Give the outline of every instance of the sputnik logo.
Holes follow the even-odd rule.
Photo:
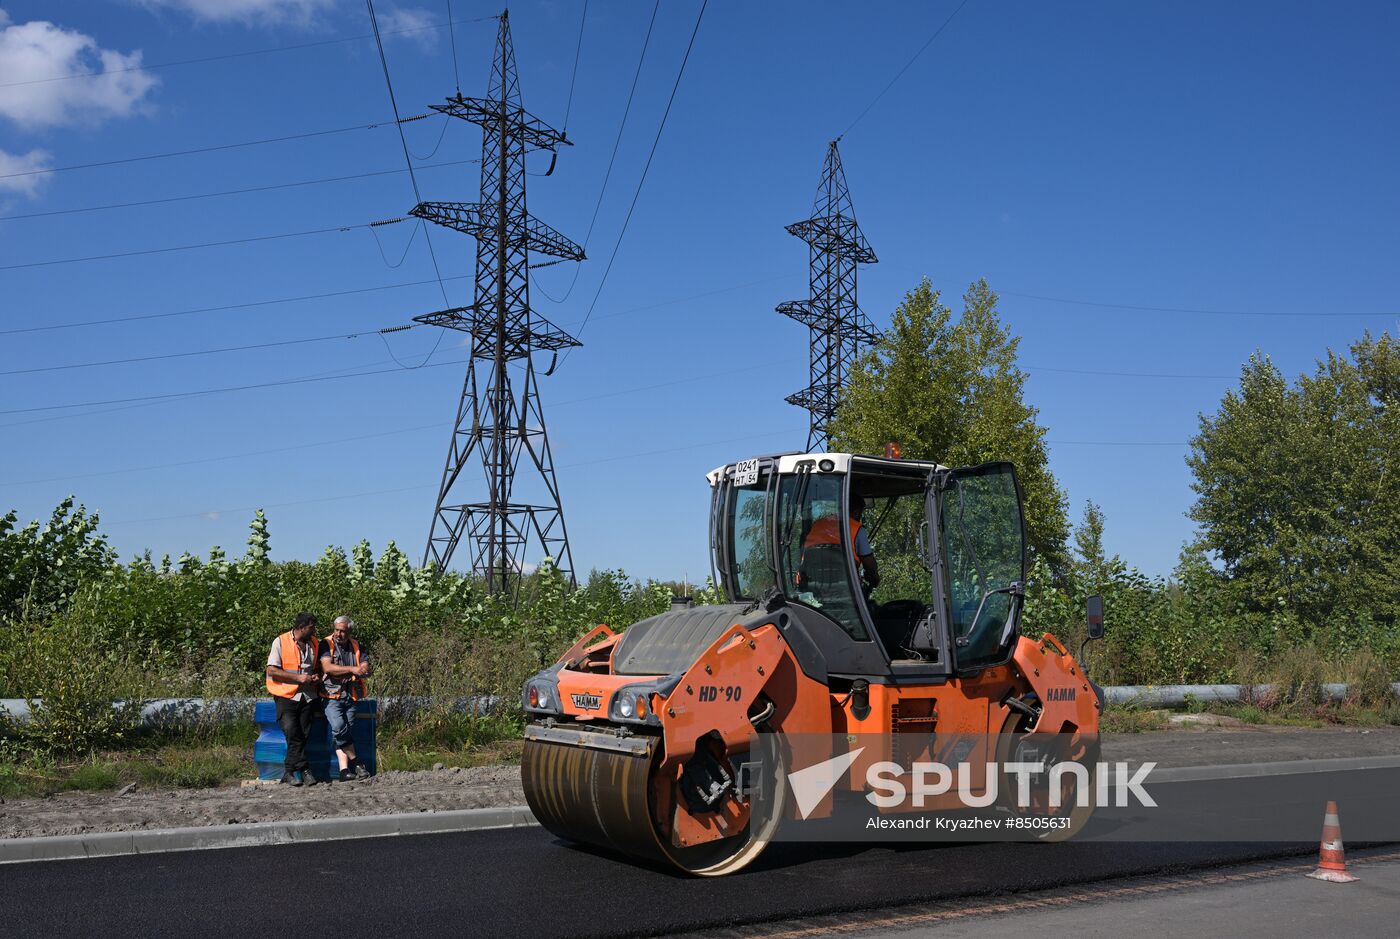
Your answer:
[[[801,818],[805,821],[810,814],[834,788],[841,778],[850,768],[863,751],[862,747],[800,770],[787,773],[789,785],[793,792]]]

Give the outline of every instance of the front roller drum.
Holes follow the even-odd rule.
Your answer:
[[[696,847],[679,848],[672,845],[653,820],[651,776],[661,762],[659,738],[614,738],[610,735],[587,733],[608,747],[583,745],[571,741],[584,737],[578,731],[554,740],[528,735],[522,757],[522,781],[527,803],[544,828],[562,838],[601,847],[624,855],[676,867],[695,875],[712,876],[730,873],[747,865],[762,852],[779,820],[781,800],[756,828],[752,822],[733,836]],[[614,741],[628,749],[614,748]]]

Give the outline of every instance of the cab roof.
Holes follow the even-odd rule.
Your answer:
[[[914,469],[928,472],[945,468],[936,462],[904,459],[893,459],[881,456],[845,453],[811,452],[788,452],[784,453],[759,455],[753,459],[776,461],[779,474],[796,472],[799,464],[809,461],[816,461],[820,467],[821,461],[830,461],[832,468],[822,471],[834,473],[849,473],[853,459],[861,464],[877,466],[882,464],[907,470]],[[712,487],[718,485],[734,467],[736,463],[729,463],[716,468],[707,473],[707,479]]]

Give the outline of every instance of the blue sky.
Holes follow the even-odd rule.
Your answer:
[[[267,507],[276,558],[314,558],[326,544],[393,540],[420,554],[464,367],[450,334],[423,369],[398,368],[424,361],[439,337],[426,327],[379,338],[374,331],[442,306],[423,239],[406,224],[363,229],[51,266],[40,262],[349,226],[402,216],[415,200],[392,126],[243,148],[24,176],[10,174],[369,124],[391,117],[374,43],[362,39],[143,71],[132,67],[365,35],[369,15],[355,0],[96,0],[0,3],[0,217],[372,174],[352,180],[100,211],[0,219],[0,331],[0,461],[0,506],[36,518],[70,492],[96,510],[122,553],[240,550],[253,507]],[[1332,348],[1400,321],[1393,283],[1399,234],[1400,8],[1388,3],[1055,4],[974,0],[841,141],[858,217],[881,262],[861,270],[861,306],[882,326],[902,295],[927,275],[954,305],[969,281],[986,276],[1012,329],[1074,518],[1089,498],[1106,508],[1108,548],[1150,573],[1167,573],[1192,529],[1185,442],[1257,348],[1293,375]],[[710,3],[646,184],[580,348],[543,387],[577,566],[621,567],[638,576],[702,578],[707,571],[704,471],[721,462],[804,443],[806,415],[781,399],[806,384],[805,331],[772,308],[806,293],[806,248],[782,229],[808,212],[826,142],[847,128],[955,7],[955,3]],[[530,178],[530,211],[580,242],[588,228],[653,6],[645,2],[590,1],[565,149],[551,178]],[[698,0],[662,5],[609,187],[574,290],[562,304],[534,291],[536,310],[568,329],[584,319],[620,229],[698,11]],[[389,62],[402,112],[420,113],[455,90],[445,2],[379,0]],[[564,121],[582,5],[550,1],[511,8],[525,106],[557,127]],[[453,0],[462,93],[484,94],[497,5]],[[437,118],[405,125],[411,150],[430,165],[478,156],[478,128]],[[440,229],[431,232],[453,304],[469,302],[472,239]],[[424,199],[474,201],[475,165],[420,168]],[[88,368],[18,371],[292,340],[301,344]],[[53,406],[267,383],[271,388],[59,410]],[[541,289],[561,297],[574,274],[565,264],[536,272]],[[22,332],[11,331],[131,316],[130,322]],[[261,301],[339,292],[341,296],[249,307]],[[285,383],[353,371],[358,377]]]

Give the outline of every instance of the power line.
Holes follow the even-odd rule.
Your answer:
[[[90,72],[81,72],[43,78],[0,83],[0,88],[40,84],[79,79],[87,79],[136,71],[151,71],[172,67],[243,58],[357,42],[373,38],[372,33],[230,53],[226,53],[187,59],[101,70]],[[454,26],[449,22],[384,31],[384,35],[400,35],[440,29]],[[461,21],[465,23],[473,23],[496,19],[492,16]]]
[[[105,415],[117,412],[160,406],[171,403],[179,398],[163,399],[105,407],[65,414],[59,414],[2,423],[0,427],[13,427],[67,420],[81,419],[97,415]],[[372,368],[389,363],[387,359],[373,362],[362,363],[315,373],[302,377],[312,378],[335,377],[355,377],[361,374],[372,374],[356,371],[357,369]],[[401,373],[402,369],[384,369],[382,374]],[[185,393],[178,397],[191,397],[196,395]]]
[[[144,161],[207,153],[339,134],[362,130],[374,130],[391,123],[404,124],[428,118],[434,115],[426,113],[398,119],[394,122],[378,122],[260,139],[131,157],[77,164],[5,174],[0,174],[0,179],[6,179],[133,163]]]
[[[423,202],[399,113],[386,56],[372,0],[366,0],[367,8],[386,85],[395,119],[407,169],[415,196],[415,206]],[[427,225],[419,218],[419,225],[423,233],[444,306],[451,306]],[[408,366],[400,362],[385,339],[383,345],[400,368],[411,369],[425,367],[442,343],[444,332],[440,332],[431,350],[417,366]],[[456,66],[455,45],[454,40],[454,70]]]
[[[451,39],[451,48],[455,87],[460,95],[460,77],[458,67],[458,56],[455,38],[455,28],[453,25],[453,15],[452,0],[447,0],[448,19],[449,25],[449,35]]]
[[[338,297],[434,284],[433,280],[417,281],[296,296],[156,313],[139,314],[130,316],[0,330],[0,335],[8,335],[90,327],[217,312],[236,310]],[[448,279],[466,279],[473,275],[459,275]]]
[[[575,337],[579,337],[591,317],[616,258],[651,166],[688,61],[709,0],[702,1],[688,45],[672,88],[655,137],[621,229],[592,301],[579,327],[575,332]],[[572,349],[566,349],[560,363],[566,361]]]
[[[0,485],[23,485],[40,484],[131,472],[183,467],[196,464],[278,453],[300,447],[285,447],[269,450],[258,450],[219,456],[83,474],[0,483]],[[636,386],[558,402],[554,406],[567,406],[591,402],[597,400],[652,391],[662,388],[710,380],[716,376],[732,375],[768,368],[770,363],[743,367],[717,373],[713,372],[641,386]],[[338,438],[304,446],[326,446],[417,430],[437,429],[451,424],[440,422],[373,434]],[[320,379],[327,376],[312,376]]]
[[[608,165],[605,174],[583,243],[584,249],[588,247],[615,163],[642,69],[657,15],[659,11],[660,0],[656,0],[629,92]],[[563,303],[568,299],[577,283],[581,269],[580,265],[575,265],[570,283],[561,297],[555,298],[541,287],[536,279],[535,284],[548,299],[555,303]]]
[[[403,217],[370,223],[361,223],[344,226],[274,234],[237,239],[181,245],[69,258],[53,259],[5,265],[0,265],[0,271],[41,267],[143,256],[174,252],[253,243],[338,232],[346,232],[361,228],[369,228],[401,222]]]
[[[837,137],[838,141],[848,134],[923,54],[967,4],[969,0],[963,0],[959,4],[912,57],[906,63],[865,108]]]
[[[571,111],[581,53],[581,49],[588,9],[588,0],[584,0],[576,48],[576,52],[571,77],[570,89],[562,129],[562,133],[567,137],[567,128]],[[450,9],[451,0],[448,0]],[[460,83],[458,90],[460,94]]]
[[[178,468],[259,456],[278,455],[291,451],[332,446],[347,443],[446,427],[444,421],[435,423],[398,428],[393,430],[313,442],[218,456],[77,474],[39,479],[21,480],[0,483],[4,486],[35,485],[79,480],[137,472],[144,472],[172,468]]]
[[[374,490],[279,503],[210,510],[192,513],[139,519],[120,520],[102,523],[108,525],[121,525],[220,516],[225,514],[339,501],[396,493],[435,489],[435,485],[429,484]],[[780,431],[770,431],[759,434],[753,434],[735,438],[690,443],[675,447],[632,453],[621,454],[601,459],[570,464],[563,464],[559,468],[579,467],[666,454],[722,444],[776,436]]]
[[[1026,363],[1018,363],[1018,367],[1031,372],[1049,372],[1089,376],[1173,379],[1234,380],[1238,375],[1134,372],[1092,370],[1037,366]]]
[[[0,376],[7,376],[102,367],[217,354],[257,350],[338,340],[352,340],[367,335],[381,335],[385,330],[372,330],[360,333],[342,333],[323,336],[199,350],[114,359],[91,362],[23,368],[0,372]],[[397,328],[410,330],[418,324]]]
[[[405,169],[394,169],[339,176],[335,176],[262,186],[120,203],[0,216],[0,221],[29,219],[116,209],[122,209],[219,197],[271,191],[330,183],[357,180],[406,173]],[[418,168],[438,168],[480,163],[478,158],[423,165]]]
[[[1395,312],[1328,312],[1310,311],[1294,312],[1157,306],[1111,302],[1052,296],[1011,290],[995,289],[994,293],[999,297],[1011,297],[1095,308],[1156,313],[1270,317],[1355,318],[1389,318],[1395,316]],[[885,266],[924,277],[928,275],[920,268],[884,261]]]
[[[431,486],[419,485],[384,489],[286,502],[234,508],[210,510],[188,514],[121,520],[103,523],[109,525],[137,524],[164,521],[182,520],[189,518],[217,517],[229,513],[298,506],[412,491],[431,488]]]
[[[1138,305],[1092,301],[1009,291],[996,290],[999,295],[1081,306],[1109,309],[1159,313],[1237,316],[1340,318],[1351,317],[1395,317],[1395,312],[1375,313],[1347,312],[1296,312],[1168,307]]]
[[[303,384],[382,374],[401,370],[391,368],[345,374],[337,374],[301,377],[191,391],[175,392],[14,409],[0,410],[0,415],[43,412],[69,409],[188,398],[233,392]],[[668,381],[617,392],[606,392],[558,403],[553,406],[581,403],[624,394],[663,388],[720,375],[750,371],[766,366],[746,366],[725,372],[711,372],[706,375]],[[450,361],[428,366],[433,367],[456,364]],[[175,357],[179,354],[168,356],[156,356],[152,358]],[[202,351],[188,354],[208,354]],[[215,352],[229,350],[209,350]]]
[[[24,408],[0,410],[0,414],[14,414],[46,412],[84,407],[97,407],[112,404],[121,404],[198,397],[231,392],[340,380],[401,371],[400,367],[347,374],[297,378],[214,388],[188,392],[178,392],[138,396]],[[436,367],[459,364],[451,361],[425,366]]]
[[[254,301],[216,306],[67,323],[0,330],[0,335],[7,335],[117,324],[165,318],[300,302],[412,287],[432,285],[435,280],[421,280],[386,285]],[[778,275],[681,297],[664,300],[602,315],[596,318],[609,318],[691,301],[785,279],[789,275]],[[443,280],[467,280],[475,275],[450,275]]]
[[[1189,443],[1176,441],[1170,442],[1136,441],[1072,440],[1063,440],[1046,438],[1047,443],[1058,445],[1112,446],[1129,447],[1182,447],[1189,446]]]

